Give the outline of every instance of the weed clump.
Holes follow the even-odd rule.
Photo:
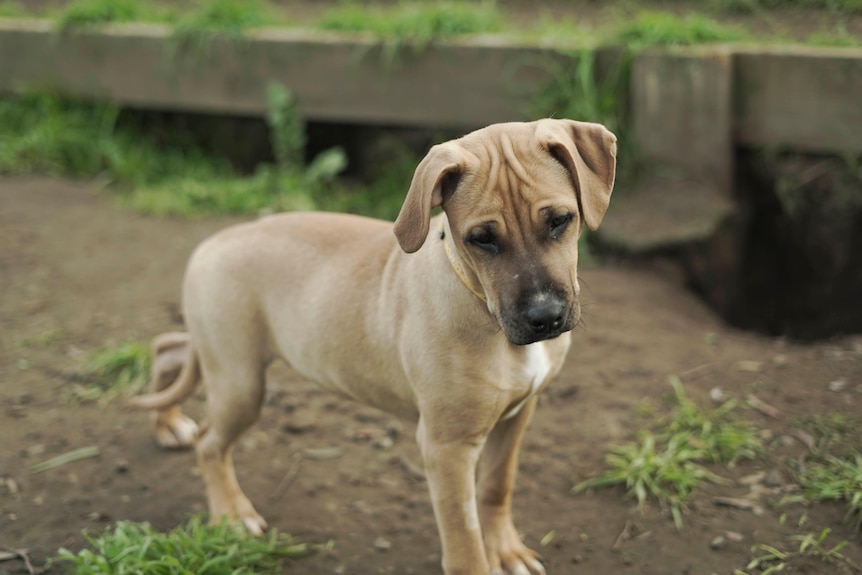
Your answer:
[[[577,493],[596,488],[625,484],[627,496],[635,497],[641,509],[650,498],[669,508],[677,528],[683,527],[682,515],[687,501],[699,485],[706,481],[720,484],[724,479],[702,466],[706,462],[731,465],[741,459],[753,459],[761,451],[761,442],[750,425],[736,420],[733,416],[736,404],[730,401],[715,409],[703,410],[686,396],[680,380],[675,377],[670,379],[674,390],[675,409],[657,432],[642,432],[640,442],[631,442],[613,449],[606,458],[610,468],[601,475],[579,483],[572,490]]]
[[[167,533],[159,533],[147,523],[120,521],[112,530],[96,536],[84,535],[90,548],[81,550],[76,554],[64,548],[60,549],[57,556],[51,560],[51,564],[70,565],[71,571],[80,575],[122,574],[161,575],[205,574],[209,575],[272,574],[283,573],[279,566],[281,559],[301,557],[311,551],[308,545],[295,542],[290,536],[273,531],[262,538],[251,537],[227,521],[213,526],[204,524],[200,517],[194,517],[184,525],[179,526]]]
[[[151,360],[148,345],[134,341],[116,346],[112,346],[101,349],[92,354],[80,372],[73,377],[74,383],[71,389],[66,395],[66,400],[85,401],[95,401],[103,406],[124,393],[128,398],[142,391],[148,380],[151,368]]]

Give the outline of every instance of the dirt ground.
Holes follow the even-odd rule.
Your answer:
[[[844,553],[862,565],[862,544],[844,524],[841,505],[775,505],[793,489],[791,468],[784,463],[806,452],[793,433],[807,415],[858,414],[862,389],[862,337],[847,337],[805,346],[730,329],[683,286],[672,266],[617,264],[585,271],[585,323],[576,330],[567,365],[544,395],[526,439],[515,501],[516,524],[527,542],[544,556],[549,574],[730,574],[745,567],[755,542],[792,548],[788,536],[832,528],[828,542],[850,541]],[[148,521],[164,530],[205,509],[202,488],[192,452],[162,452],[153,444],[147,414],[127,410],[119,400],[104,407],[63,401],[82,357],[94,349],[179,328],[179,284],[187,256],[200,239],[237,219],[186,221],[145,217],[120,209],[90,184],[39,178],[0,178],[0,546],[29,549],[37,567],[61,546],[80,549],[83,529],[98,530],[116,520]],[[287,572],[307,574],[439,573],[439,545],[411,424],[318,391],[281,365],[269,373],[269,392],[261,421],[243,440],[236,456],[241,484],[272,525],[310,543],[334,542],[334,548],[291,562]],[[747,415],[763,432],[771,457],[718,472],[730,481],[705,487],[696,496],[678,532],[666,512],[653,505],[640,514],[619,488],[574,495],[569,491],[576,482],[601,472],[607,447],[631,439],[651,407],[656,415],[668,410],[669,375],[680,375],[691,397],[706,403],[713,388],[740,400],[752,395],[779,410],[776,418],[752,409]],[[102,454],[34,475],[30,466],[75,448],[96,445]],[[816,562],[793,564],[785,573],[834,573],[850,571]],[[714,504],[718,495],[756,500],[763,513]],[[27,572],[21,560],[0,561],[0,574]],[[188,402],[190,413],[200,416],[203,404],[200,395]],[[739,481],[765,471],[769,480]]]

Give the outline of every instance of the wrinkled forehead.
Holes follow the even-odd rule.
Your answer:
[[[534,123],[513,122],[511,123],[495,124],[472,132],[457,140],[463,148],[478,156],[499,156],[509,159],[516,159],[518,154],[522,156],[525,154],[534,155],[539,153],[541,148],[535,136],[536,130]]]
[[[469,134],[458,140],[459,144],[476,159],[462,173],[457,190],[452,199],[453,207],[469,204],[473,210],[490,211],[500,211],[507,204],[519,203],[542,204],[563,201],[569,198],[576,203],[573,187],[569,173],[536,138],[534,123],[509,123],[490,126]]]

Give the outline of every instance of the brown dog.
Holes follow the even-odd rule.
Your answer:
[[[189,334],[165,334],[155,341],[154,393],[134,400],[136,406],[158,410],[157,431],[160,442],[171,447],[191,443],[195,425],[177,407],[202,377],[207,389],[208,421],[197,436],[196,448],[205,483],[211,517],[241,520],[255,534],[267,526],[238,485],[230,452],[239,435],[257,419],[264,394],[264,370],[277,357],[324,387],[418,422],[417,433],[441,539],[445,574],[545,573],[535,554],[520,541],[511,519],[511,500],[521,437],[535,409],[536,395],[561,368],[579,317],[578,239],[584,225],[595,230],[608,207],[615,172],[616,138],[601,125],[562,120],[543,121],[493,125],[433,148],[419,165],[393,230],[393,224],[354,216],[314,213],[280,214],[230,228],[201,243],[190,259],[183,287],[184,312]],[[432,218],[432,210],[440,205],[444,213]]]

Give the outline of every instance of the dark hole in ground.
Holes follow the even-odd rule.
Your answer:
[[[862,331],[862,166],[852,159],[788,153],[769,155],[741,149],[737,155],[736,192],[739,209],[712,240],[683,250],[683,258],[695,288],[705,296],[732,325],[776,335],[808,340]]]

